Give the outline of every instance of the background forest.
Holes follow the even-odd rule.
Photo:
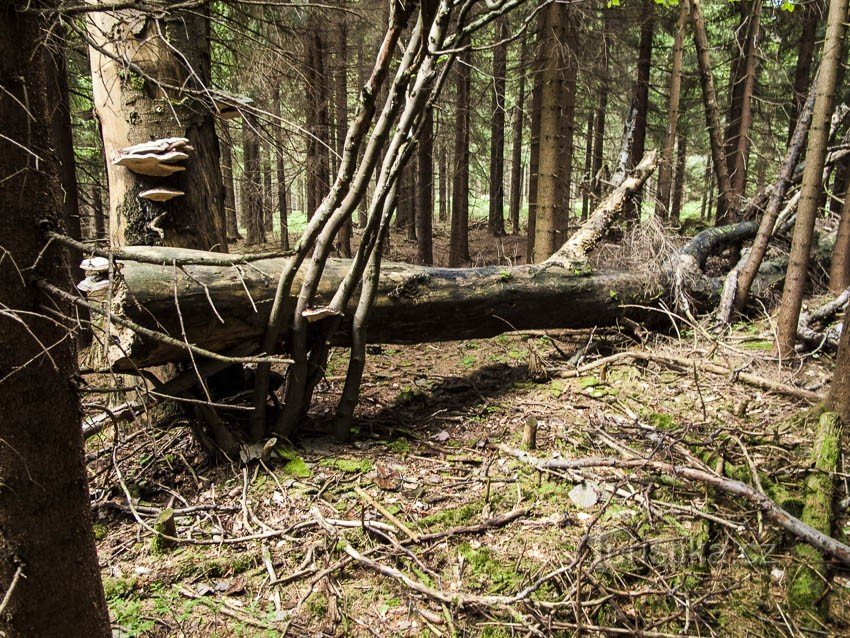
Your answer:
[[[844,454],[850,403],[850,219],[850,92],[846,81],[848,0],[460,0],[291,2],[279,0],[8,0],[0,3],[0,570],[0,636],[159,636],[841,636],[850,633],[850,491]]]

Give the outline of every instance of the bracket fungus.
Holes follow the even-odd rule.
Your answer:
[[[190,153],[193,149],[186,138],[172,137],[142,143],[122,149],[113,154],[112,160],[113,164],[125,167],[137,174],[159,177],[165,177],[186,169],[178,163],[188,159]]]
[[[170,201],[171,199],[185,195],[184,191],[163,187],[159,187],[155,188],[152,188],[139,193],[139,197],[153,201],[160,202]]]

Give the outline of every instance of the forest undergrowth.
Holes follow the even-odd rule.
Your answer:
[[[821,616],[804,616],[788,604],[786,589],[798,564],[793,539],[743,501],[672,475],[606,468],[541,472],[518,456],[520,447],[537,458],[647,458],[714,471],[757,487],[799,517],[816,422],[801,396],[769,392],[742,381],[743,373],[819,393],[828,385],[832,361],[824,352],[782,368],[772,354],[772,321],[767,315],[717,334],[708,319],[699,323],[669,311],[659,333],[624,325],[617,329],[512,333],[489,340],[409,346],[371,346],[353,443],[334,443],[329,427],[344,378],[346,351],[334,351],[309,420],[296,439],[258,446],[247,463],[210,464],[178,414],[166,429],[142,425],[106,430],[87,444],[101,567],[116,636],[547,636],[551,635],[708,636],[846,635],[850,628],[850,572],[833,571]],[[850,534],[848,473],[843,465],[838,473],[836,538]],[[153,529],[170,508],[179,544],[154,540]],[[600,359],[627,351],[652,353],[651,360]],[[509,259],[509,241],[495,255],[482,249],[481,260]],[[723,367],[729,375],[705,370],[707,361]],[[392,250],[403,258],[404,242]]]

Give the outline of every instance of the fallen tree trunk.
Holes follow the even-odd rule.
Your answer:
[[[678,257],[656,271],[595,271],[566,267],[554,262],[508,268],[492,267],[460,269],[433,268],[399,263],[384,263],[367,336],[370,343],[403,344],[485,338],[514,330],[576,328],[611,325],[626,316],[641,318],[648,313],[633,306],[651,304],[667,294],[674,278],[705,301],[717,298],[723,282],[702,276],[700,268],[707,255],[752,237],[756,224],[744,223],[729,227],[710,229],[694,239]],[[121,318],[205,349],[223,353],[248,342],[258,343],[266,323],[276,280],[286,260],[279,258],[253,262],[250,267],[209,265],[176,267],[123,261],[119,280],[111,296],[112,313]],[[97,365],[123,371],[187,359],[186,349],[136,333],[132,328],[111,323],[110,346]],[[350,260],[330,259],[317,293],[313,317],[322,322],[322,306],[331,299],[349,268]],[[159,248],[162,258],[190,259],[195,251]],[[351,333],[345,320],[335,339],[335,345],[348,345]],[[765,286],[775,279],[775,273],[765,274]]]
[[[534,265],[456,269],[435,268],[396,263],[383,263],[367,335],[368,342],[402,344],[491,337],[511,330],[532,329],[585,328],[613,324],[627,315],[641,319],[650,311],[638,309],[662,298],[672,288],[688,291],[702,299],[715,299],[723,283],[703,276],[702,267],[709,255],[753,237],[756,226],[752,222],[704,231],[667,263],[637,271],[591,271],[583,257],[655,168],[655,156],[651,152],[629,177],[602,202],[588,223],[549,260]],[[202,252],[166,247],[147,250],[141,261],[118,260],[112,285],[95,294],[103,308],[108,305],[115,319],[109,324],[100,322],[96,331],[109,346],[99,349],[91,366],[125,371],[189,359],[189,343],[197,356],[206,351],[225,353],[246,344],[261,342],[277,282],[286,259],[212,261]],[[303,315],[311,322],[331,321],[338,314],[327,307],[349,270],[352,261],[328,260],[312,306]],[[350,322],[355,304],[351,302],[333,339],[334,345],[350,345]],[[158,340],[152,330],[170,336]],[[299,290],[300,283],[297,278],[291,290]]]

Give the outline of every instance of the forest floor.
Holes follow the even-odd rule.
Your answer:
[[[786,604],[786,585],[797,566],[793,541],[746,503],[676,477],[613,469],[540,472],[512,453],[535,426],[537,458],[647,457],[695,467],[715,466],[722,456],[726,475],[753,484],[755,475],[770,496],[797,515],[815,427],[805,401],[744,384],[740,371],[823,393],[833,363],[827,355],[811,356],[789,368],[769,356],[773,336],[767,316],[716,335],[705,325],[672,316],[667,334],[631,330],[524,332],[470,342],[371,347],[353,442],[339,445],[328,432],[346,368],[346,352],[334,352],[309,421],[293,442],[282,442],[264,459],[234,465],[211,465],[186,427],[159,428],[135,425],[116,435],[110,431],[88,442],[99,554],[116,636],[538,636],[583,634],[642,636],[850,635],[850,573],[833,570],[823,618],[803,617]],[[693,366],[621,359],[588,370],[578,367],[601,357],[628,350],[719,364],[736,373],[718,376]],[[505,237],[499,246],[477,229],[472,238],[479,263],[496,263],[522,253],[524,238]],[[174,508],[180,544],[169,548],[153,542],[151,529],[161,509]],[[839,510],[833,534],[850,537],[848,469],[843,467],[837,481]],[[411,245],[401,242],[389,257],[402,258]]]

